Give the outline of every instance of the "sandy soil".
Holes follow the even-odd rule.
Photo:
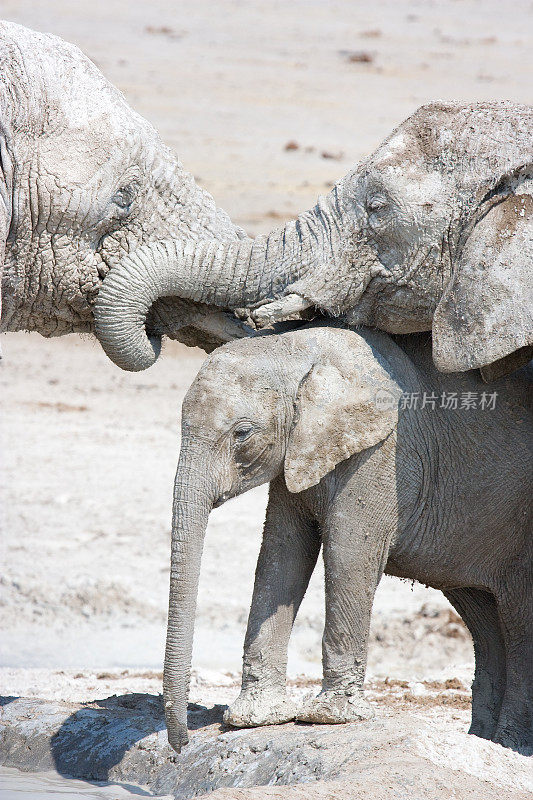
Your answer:
[[[290,3],[228,0],[215,4],[200,0],[155,0],[148,5],[119,0],[48,1],[0,0],[1,17],[58,34],[78,44],[124,92],[132,105],[153,122],[193,175],[240,224],[253,234],[268,229],[310,205],[418,105],[432,99],[532,101],[532,6],[530,0],[501,2],[472,0],[432,2],[377,0],[371,3],[311,0]],[[73,336],[50,342],[35,335],[11,334],[2,337],[0,445],[1,492],[0,663],[0,689],[7,694],[75,700],[131,691],[159,692],[167,596],[171,488],[179,444],[179,410],[182,397],[201,363],[202,353],[170,343],[158,365],[142,375],[123,374],[108,362],[94,341]],[[205,703],[230,701],[235,693],[266,494],[263,486],[212,513],[203,565],[195,646],[193,699]],[[426,683],[455,681],[466,690],[472,675],[471,644],[465,630],[439,592],[384,578],[375,605],[369,664],[370,689],[388,677],[391,697],[403,692],[400,704],[433,690]],[[289,666],[290,676],[319,677],[323,606],[322,577],[318,569],[296,623]],[[495,785],[505,785],[510,766],[502,748],[490,745]],[[453,730],[464,730],[467,713],[464,709]],[[445,703],[435,726],[448,717]],[[488,745],[474,740],[473,751]]]

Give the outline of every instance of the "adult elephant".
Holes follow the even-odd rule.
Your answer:
[[[155,242],[127,257],[104,282],[96,308],[98,337],[112,359],[129,369],[143,369],[158,357],[145,332],[145,315],[158,297],[172,295],[226,308],[251,307],[259,324],[283,319],[312,305],[332,315],[344,315],[349,324],[366,324],[397,334],[433,329],[433,358],[441,371],[460,371],[483,366],[490,377],[529,361],[533,352],[533,108],[508,102],[471,104],[435,103],[424,106],[401,124],[367,160],[350,172],[315,207],[281,229],[252,241],[184,243],[178,240]]]
[[[0,273],[3,265],[1,331],[33,330],[47,336],[94,330],[92,307],[105,274],[129,253],[151,240],[177,236],[195,242],[203,238],[229,242],[245,235],[184,170],[150,124],[130,109],[121,94],[77,48],[50,34],[37,33],[14,23],[0,22]],[[241,333],[237,319],[212,308],[175,299],[158,302],[149,315],[148,328],[209,349]]]

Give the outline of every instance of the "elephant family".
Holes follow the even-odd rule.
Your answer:
[[[285,319],[312,307],[334,316],[342,315],[349,324],[363,324],[396,334],[433,330],[433,357],[440,371],[461,371],[484,366],[488,375],[511,370],[533,358],[533,107],[504,102],[470,104],[434,103],[422,107],[401,124],[368,159],[339,181],[328,196],[319,198],[315,207],[269,235],[241,241],[186,243],[174,240],[153,243],[132,253],[104,281],[96,308],[98,336],[109,355],[128,369],[142,369],[152,364],[157,355],[146,336],[144,323],[148,309],[158,297],[172,295],[225,308],[248,308],[259,325]]]
[[[222,346],[206,360],[183,402],[182,441],[175,483],[172,534],[170,598],[164,676],[164,695],[169,742],[177,751],[187,740],[186,714],[195,610],[204,534],[211,509],[253,487],[271,481],[265,528],[245,643],[241,695],[227,712],[226,721],[239,727],[297,719],[318,722],[342,722],[369,716],[362,693],[371,606],[382,571],[440,588],[462,616],[473,637],[476,658],[471,732],[525,752],[533,748],[533,511],[530,491],[533,480],[533,368],[526,367],[496,384],[496,395],[489,394],[477,371],[445,376],[432,363],[430,338],[426,333],[392,338],[380,332],[316,322],[296,330],[254,336]],[[326,620],[323,641],[323,692],[299,710],[286,699],[285,679],[289,633],[322,545],[326,579]]]
[[[226,242],[240,239],[245,235],[195,182],[161,140],[152,126],[129,108],[122,95],[77,48],[52,35],[39,33],[12,23],[0,22],[0,267],[2,301],[0,331],[35,330],[47,336],[94,331],[92,308],[103,279],[111,268],[139,246],[170,237],[197,242],[201,238]],[[176,298],[158,302],[149,315],[148,328],[209,349],[242,333],[238,319],[212,308]]]

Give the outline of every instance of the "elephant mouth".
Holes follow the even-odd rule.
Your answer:
[[[230,499],[234,496],[232,493],[228,492],[224,492],[214,501],[213,506],[214,509],[219,507],[223,505],[226,501]]]
[[[217,508],[223,505],[223,504],[239,495],[243,492],[243,487],[241,486],[231,490],[225,491],[218,496],[212,504],[212,508]]]

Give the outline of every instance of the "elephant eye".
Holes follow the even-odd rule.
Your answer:
[[[243,442],[250,437],[253,432],[254,428],[250,423],[242,422],[235,427],[233,431],[233,437],[236,442],[239,443]]]
[[[373,213],[381,211],[389,207],[389,203],[386,197],[377,196],[377,197],[370,198],[367,202],[366,207],[368,212]]]
[[[136,186],[132,184],[128,186],[122,187],[113,195],[111,202],[123,211],[129,211],[136,195]]]

